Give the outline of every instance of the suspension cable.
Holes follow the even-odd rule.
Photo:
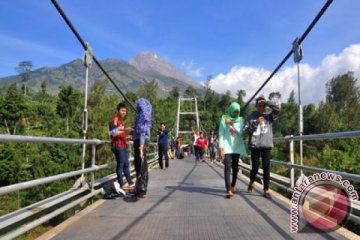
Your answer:
[[[275,74],[289,58],[293,52],[293,47],[287,54],[285,57],[275,69],[261,86],[256,92],[248,101],[242,109],[241,111],[243,114],[250,103],[262,89],[271,79]],[[303,40],[304,40],[315,25],[325,12],[331,4],[334,1],[332,0],[327,0],[327,2],[325,4],[316,16],[302,35],[299,39],[298,43],[301,44]]]
[[[51,0],[57,10],[63,18],[80,43],[84,49],[85,50],[87,50],[87,45],[75,28],[74,26],[66,15],[65,13],[57,2],[56,0]],[[126,102],[130,105],[133,110],[136,111],[136,109],[135,107],[121,90],[110,76],[105,70],[93,54],[93,56],[92,57],[94,61],[100,69],[110,81],[113,85],[118,91],[122,96]]]

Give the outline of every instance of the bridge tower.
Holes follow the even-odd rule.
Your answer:
[[[176,129],[175,136],[178,137],[180,133],[192,133],[192,131],[183,131],[179,129],[180,127],[180,121],[182,116],[185,115],[195,115],[196,123],[196,129],[199,129],[200,126],[198,109],[197,102],[197,97],[189,98],[185,98],[181,96],[180,96],[178,100],[178,106],[176,124]],[[181,106],[185,105],[183,103],[187,101],[189,102],[193,102],[193,104],[195,111],[182,111],[182,110]]]

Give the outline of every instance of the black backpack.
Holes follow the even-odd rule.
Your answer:
[[[115,185],[114,187],[114,182],[111,181],[106,183],[103,186],[104,194],[103,198],[106,199],[117,199],[123,197],[123,195],[118,193],[116,190]]]

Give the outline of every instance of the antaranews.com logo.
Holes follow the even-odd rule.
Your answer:
[[[294,190],[291,201],[291,209],[290,213],[291,217],[290,222],[290,231],[293,233],[298,232],[305,228],[308,224],[323,231],[331,231],[335,230],[345,223],[351,212],[351,199],[356,201],[359,197],[358,194],[353,185],[347,180],[342,181],[342,176],[333,173],[323,172],[314,174],[305,178],[302,183],[295,187]]]

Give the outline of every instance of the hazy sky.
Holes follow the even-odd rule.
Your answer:
[[[200,82],[204,82],[210,74],[215,77],[210,84],[214,90],[221,93],[229,90],[234,94],[240,89],[245,89],[249,98],[266,79],[288,52],[295,37],[301,35],[322,7],[326,1],[302,0],[254,0],[250,1],[236,0],[95,0],[88,1],[71,0],[57,0],[85,41],[90,43],[94,50],[94,55],[100,60],[112,57],[128,60],[143,51],[155,52],[161,57],[166,59]],[[75,59],[83,57],[83,49],[52,4],[50,0],[0,0],[0,77],[16,74],[14,69],[21,60],[32,60],[35,69],[46,66],[55,67]],[[332,4],[303,43],[304,58],[301,65],[302,98],[304,103],[317,102],[325,96],[325,83],[334,76],[353,70],[358,79],[360,75],[360,0],[336,0]],[[280,91],[286,101],[291,90],[297,91],[297,75],[296,66],[291,58],[265,88],[262,93],[266,95],[272,91]]]

